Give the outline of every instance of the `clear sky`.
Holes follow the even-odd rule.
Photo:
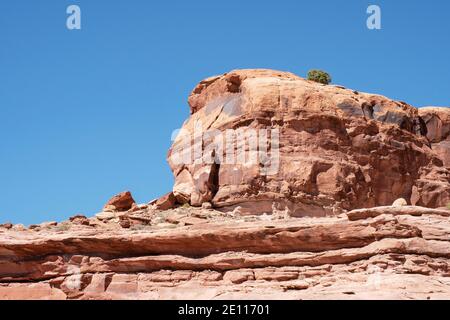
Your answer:
[[[291,71],[303,77],[310,68],[321,68],[331,73],[334,82],[357,90],[378,93],[418,106],[431,105],[450,106],[450,40],[450,0],[320,1],[167,0],[163,1],[135,0],[1,0],[0,9],[0,221],[29,224],[52,220],[62,220],[80,212],[89,216],[98,212],[109,197],[123,190],[130,190],[139,203],[147,202],[171,190],[173,178],[165,159],[173,130],[179,127],[188,115],[187,96],[199,80],[237,68],[270,68]],[[366,26],[366,10],[369,4],[378,4],[382,11],[382,30],[369,30]],[[81,7],[81,30],[67,30],[66,25],[66,9],[71,3]]]

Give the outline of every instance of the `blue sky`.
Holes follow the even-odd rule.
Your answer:
[[[449,106],[450,1],[445,0],[423,1],[363,1],[357,0],[335,1],[252,1],[232,0],[222,1],[200,0],[181,1],[97,0],[70,1],[62,0],[1,0],[0,8],[0,221],[29,224],[52,220],[63,220],[77,213],[92,215],[100,210],[109,197],[123,190],[130,190],[139,203],[147,202],[171,190],[173,178],[165,159],[173,130],[179,127],[188,115],[187,95],[200,79],[237,68],[270,68],[291,71],[303,77],[310,68],[322,68],[332,74],[334,82],[362,91],[378,93],[419,106],[428,105]],[[372,31],[366,28],[366,10],[369,4],[378,4],[382,11],[382,30]],[[70,31],[66,27],[66,7],[72,4],[80,5],[82,15],[82,29]]]

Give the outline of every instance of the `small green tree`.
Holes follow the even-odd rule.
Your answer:
[[[314,81],[320,83],[327,85],[332,81],[331,77],[327,72],[320,70],[310,70],[307,76],[308,80]]]

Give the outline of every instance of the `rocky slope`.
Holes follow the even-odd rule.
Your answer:
[[[0,225],[0,299],[363,299],[450,299],[450,210],[444,208],[450,200],[449,152],[447,148],[449,125],[448,108],[425,108],[418,110],[405,103],[336,86],[325,86],[302,79],[290,73],[267,70],[239,70],[201,81],[189,98],[191,113],[169,152],[168,159],[176,179],[173,191],[147,204],[136,204],[130,192],[123,192],[110,199],[101,212],[89,218],[79,214],[63,222],[48,222],[27,227],[6,223]]]
[[[93,218],[77,217],[62,224],[48,223],[22,230],[17,226],[0,227],[0,299],[241,299],[245,299],[402,298],[438,299],[450,297],[450,211],[409,206],[405,207],[384,207],[356,210],[339,216],[316,218],[293,218],[276,215],[243,216],[227,215],[213,209],[185,208],[163,211],[147,208],[129,212],[104,212]],[[130,222],[125,228],[119,223],[126,220]]]

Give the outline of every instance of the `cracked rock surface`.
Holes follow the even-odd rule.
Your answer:
[[[226,213],[239,209],[242,214],[254,214],[281,210],[287,211],[292,216],[327,216],[354,209],[390,205],[398,198],[404,198],[408,204],[432,208],[445,207],[450,201],[450,172],[447,168],[449,156],[447,148],[450,119],[448,108],[430,108],[418,109],[404,102],[396,101],[380,95],[360,92],[339,86],[324,85],[303,79],[291,73],[272,70],[236,70],[201,81],[195,88],[188,99],[191,113],[169,151],[168,160],[175,177],[173,193],[179,203],[200,206],[207,201]],[[263,139],[257,151],[245,138],[247,134]],[[238,159],[254,159],[246,162],[232,161],[230,154]]]
[[[111,198],[100,212],[91,217],[79,214],[63,222],[47,222],[29,226],[7,223],[0,224],[0,299],[450,299],[450,210],[446,208],[450,200],[450,116],[449,109],[432,107],[417,109],[404,102],[395,101],[379,95],[359,92],[339,86],[317,84],[290,73],[271,70],[237,70],[203,80],[194,89],[188,99],[191,113],[169,151],[168,160],[175,177],[174,190],[147,204],[138,204],[127,190]],[[240,144],[233,136],[253,130],[269,139],[257,149]],[[215,160],[226,157],[225,150],[237,156],[258,156],[256,163],[233,163]],[[219,149],[214,134],[228,133],[224,145],[230,138],[228,149]],[[191,159],[192,163],[179,162],[180,158]]]
[[[450,230],[449,211],[410,206],[363,209],[332,217],[278,217],[274,215],[244,216],[227,216],[213,209],[189,208],[161,211],[148,208],[137,212],[139,216],[149,218],[134,221],[132,228],[123,228],[119,223],[125,218],[132,219],[136,212],[123,212],[118,214],[122,219],[115,216],[86,218],[87,223],[79,223],[76,219],[60,224],[44,224],[32,229],[0,228],[0,299],[325,299],[379,298],[384,299],[440,299],[450,297]]]

